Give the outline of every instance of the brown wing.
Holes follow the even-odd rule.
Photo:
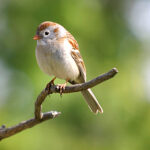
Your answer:
[[[71,53],[71,54],[77,65],[80,71],[80,75],[77,80],[77,81],[74,82],[81,83],[86,81],[86,70],[82,57],[80,53],[78,44],[74,37],[68,32],[67,34],[67,38],[69,42],[72,46],[73,47]]]

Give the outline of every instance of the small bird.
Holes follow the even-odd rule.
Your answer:
[[[50,76],[54,76],[50,83],[54,85],[54,80],[57,78],[63,79],[66,81],[64,84],[60,84],[59,86],[61,93],[65,87],[67,82],[68,82],[72,84],[77,84],[86,82],[86,70],[83,59],[82,58],[80,53],[78,44],[74,37],[62,26],[60,24],[48,21],[45,21],[38,26],[36,34],[33,39],[37,40],[36,55],[37,62],[42,71],[49,75]],[[103,110],[95,96],[91,90],[92,89],[82,90],[81,92],[87,103],[92,112],[96,114],[99,112],[103,114]]]

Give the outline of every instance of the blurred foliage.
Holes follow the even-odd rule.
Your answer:
[[[56,110],[63,112],[61,116],[53,120],[51,120],[4,140],[0,144],[0,150],[18,149],[23,150],[29,149],[34,150],[48,149],[65,150],[69,149],[74,150],[101,150],[99,149],[108,150],[142,150],[150,150],[150,132],[149,128],[150,120],[150,104],[148,98],[145,93],[142,77],[142,65],[144,53],[142,49],[142,44],[131,31],[125,18],[124,14],[128,9],[124,10],[124,5],[132,1],[114,0],[41,0],[0,0],[0,79],[0,123],[9,126],[16,124],[21,121],[29,118],[33,116],[34,104],[37,96],[40,92],[50,80],[51,78],[42,72],[37,65],[35,57],[35,50],[36,42],[32,40],[38,25],[42,22],[48,20],[59,23],[71,32],[79,43],[80,49],[86,65],[87,71],[87,78],[91,79],[104,72],[106,72],[113,67],[117,67],[119,71],[118,75],[114,78],[92,89],[104,109],[104,115],[93,115],[88,108],[80,93],[70,94],[64,94],[62,98],[57,94],[54,94],[48,97],[43,106],[43,111]],[[56,83],[64,82],[57,79]]]

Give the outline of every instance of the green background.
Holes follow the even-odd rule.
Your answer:
[[[149,48],[150,33],[142,26],[136,26],[142,22],[135,19],[141,15],[135,14],[141,11],[141,8],[150,6],[149,2],[145,0],[141,1],[121,0],[0,0],[0,125],[4,124],[8,127],[33,117],[34,109],[34,103],[39,93],[52,78],[44,74],[39,68],[36,62],[35,53],[36,42],[32,38],[35,34],[37,26],[42,22],[47,20],[59,23],[74,35],[79,44],[80,50],[87,69],[87,79],[89,80],[109,70],[114,67],[118,68],[119,72],[114,78],[97,86],[92,89],[104,110],[104,114],[95,115],[89,110],[80,93],[66,94],[61,98],[59,94],[54,94],[48,97],[43,105],[43,111],[57,110],[63,113],[55,119],[44,122],[30,129],[24,131],[18,134],[3,140],[0,143],[0,150],[28,150],[26,149],[35,150],[47,149],[58,150],[101,150],[150,150],[150,96],[149,92],[150,84],[149,78],[150,74],[149,69]],[[57,79],[55,83],[63,83],[64,81]],[[137,2],[140,7],[135,8]],[[142,24],[147,25],[148,21]],[[131,11],[135,9],[135,13]],[[150,17],[145,19],[150,20]]]

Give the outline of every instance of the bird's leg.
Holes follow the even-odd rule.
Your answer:
[[[48,90],[49,94],[50,92],[51,85],[54,85],[54,80],[57,78],[55,77],[47,84],[45,89]]]
[[[50,82],[50,84],[54,85],[54,82],[56,78],[55,76]]]
[[[67,78],[66,81],[64,84],[58,84],[59,92],[60,90],[60,94],[62,97],[62,94],[65,89],[66,85],[69,80]]]

